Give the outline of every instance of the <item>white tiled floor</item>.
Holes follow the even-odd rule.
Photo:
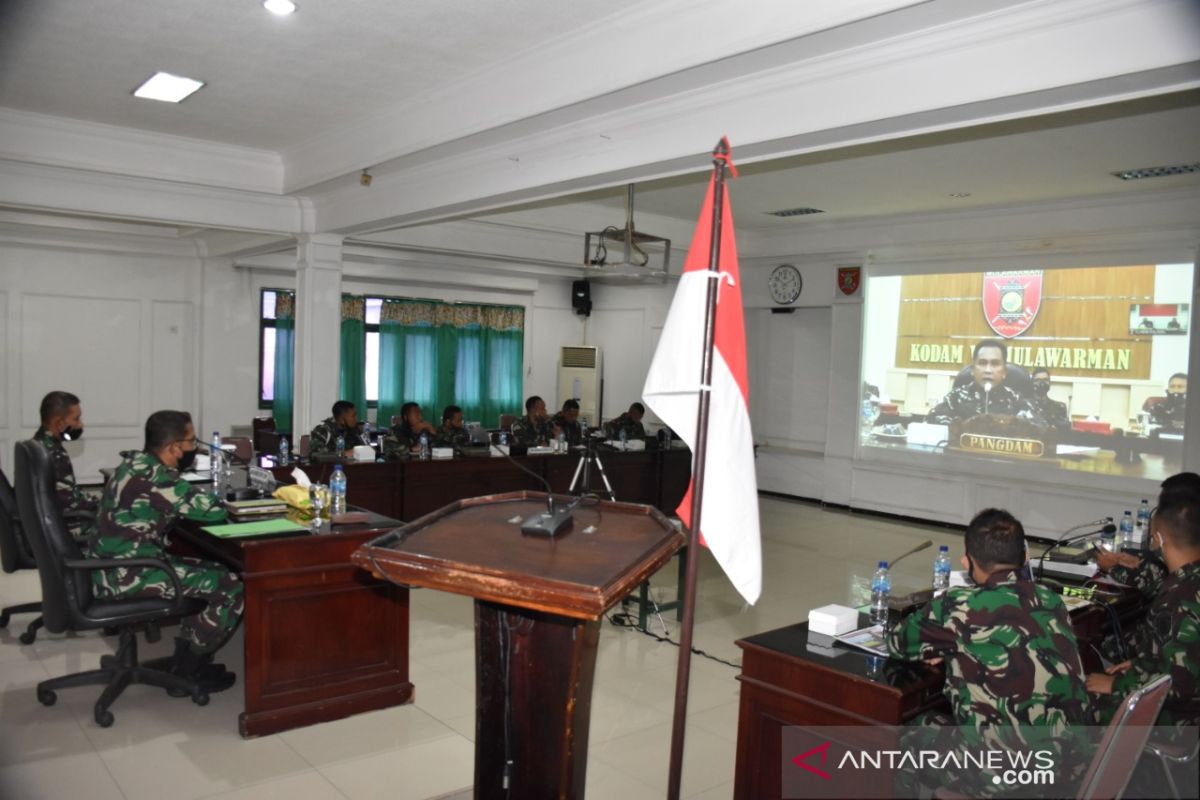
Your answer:
[[[94,667],[113,642],[98,635],[63,637],[40,633],[36,645],[25,647],[15,641],[30,617],[16,617],[0,635],[0,799],[85,797],[89,800],[140,800],[218,798],[222,800],[349,800],[458,797],[472,782],[474,707],[474,639],[471,600],[446,594],[418,590],[412,594],[411,674],[416,688],[416,703],[245,742],[237,736],[236,717],[241,705],[240,684],[202,708],[147,687],[133,686],[114,704],[115,726],[106,730],[95,725],[90,714],[99,687],[64,690],[53,708],[38,705],[33,686],[47,677]],[[812,606],[849,601],[853,578],[869,576],[877,559],[892,557],[924,538],[950,545],[954,560],[962,553],[959,532],[821,509],[813,505],[764,498],[761,502],[764,555],[764,592],[756,607],[746,607],[706,552],[701,563],[695,646],[723,659],[741,661],[735,639],[802,620]],[[605,623],[601,636],[590,729],[588,797],[626,800],[662,797],[665,792],[677,648]],[[728,798],[732,793],[738,693],[735,668],[694,656],[686,742],[684,796],[695,798]],[[36,574],[0,575],[0,603],[24,602],[39,596]],[[927,583],[932,550],[899,564],[894,585]],[[672,563],[651,581],[657,595],[674,597],[676,567]],[[156,645],[142,647],[143,658],[167,654],[170,632]],[[222,653],[228,664],[241,663],[240,635]],[[670,636],[677,639],[679,625],[667,614]]]

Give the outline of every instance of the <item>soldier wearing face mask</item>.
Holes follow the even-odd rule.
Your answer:
[[[54,472],[57,503],[67,522],[75,533],[83,535],[89,532],[98,507],[98,501],[82,491],[76,481],[71,458],[63,446],[63,441],[77,441],[83,434],[80,399],[72,393],[63,391],[51,391],[43,398],[40,408],[41,425],[32,437],[48,451]]]
[[[1052,399],[1049,394],[1051,376],[1049,371],[1044,368],[1038,368],[1032,372],[1033,390],[1034,394],[1032,403],[1038,413],[1047,425],[1062,430],[1069,430],[1072,425],[1066,404]]]
[[[1169,378],[1166,390],[1166,399],[1153,405],[1149,410],[1151,421],[1158,425],[1168,428],[1183,429],[1186,411],[1187,373],[1175,373]]]

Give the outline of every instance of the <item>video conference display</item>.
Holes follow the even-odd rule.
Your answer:
[[[1031,461],[1065,469],[1161,480],[1181,469],[1187,395],[1190,311],[1193,279],[1192,264],[1149,265],[869,277],[867,281],[860,432],[864,446],[928,453],[955,453],[986,458]]]

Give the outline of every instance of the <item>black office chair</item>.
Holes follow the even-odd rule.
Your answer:
[[[0,469],[0,565],[5,573],[36,569],[37,564],[22,531],[17,506],[15,492],[4,472]],[[39,601],[4,607],[0,612],[0,628],[7,628],[12,614],[39,614],[18,637],[22,644],[32,644],[36,637],[36,632],[43,626],[42,605]]]
[[[97,684],[107,684],[94,707],[94,718],[101,727],[110,727],[114,719],[109,707],[130,683],[143,683],[190,695],[197,705],[207,705],[210,696],[194,682],[138,662],[137,627],[146,625],[153,626],[170,618],[198,613],[205,606],[203,601],[185,597],[176,574],[165,561],[151,558],[105,559],[84,558],[75,540],[70,536],[56,502],[53,475],[47,451],[33,440],[19,442],[15,447],[16,491],[22,526],[37,563],[43,591],[43,616],[46,630],[56,633],[68,630],[83,631],[115,626],[120,636],[116,655],[101,657],[100,669],[68,675],[41,682],[37,688],[37,698],[46,707],[56,703],[56,689]],[[148,567],[163,570],[175,586],[173,598],[130,598],[98,599],[92,594],[92,571],[119,567]]]

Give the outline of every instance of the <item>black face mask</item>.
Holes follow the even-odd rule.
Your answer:
[[[1173,405],[1185,403],[1186,396],[1186,392],[1167,392],[1166,396],[1167,398],[1167,403]]]
[[[190,469],[194,463],[196,457],[197,451],[196,449],[183,451],[177,465],[177,469],[182,472]]]
[[[77,441],[83,436],[83,428],[77,427],[67,427],[61,432],[61,436],[64,441]]]
[[[1049,382],[1040,380],[1033,383],[1034,392],[1040,396],[1047,396],[1050,386]]]

